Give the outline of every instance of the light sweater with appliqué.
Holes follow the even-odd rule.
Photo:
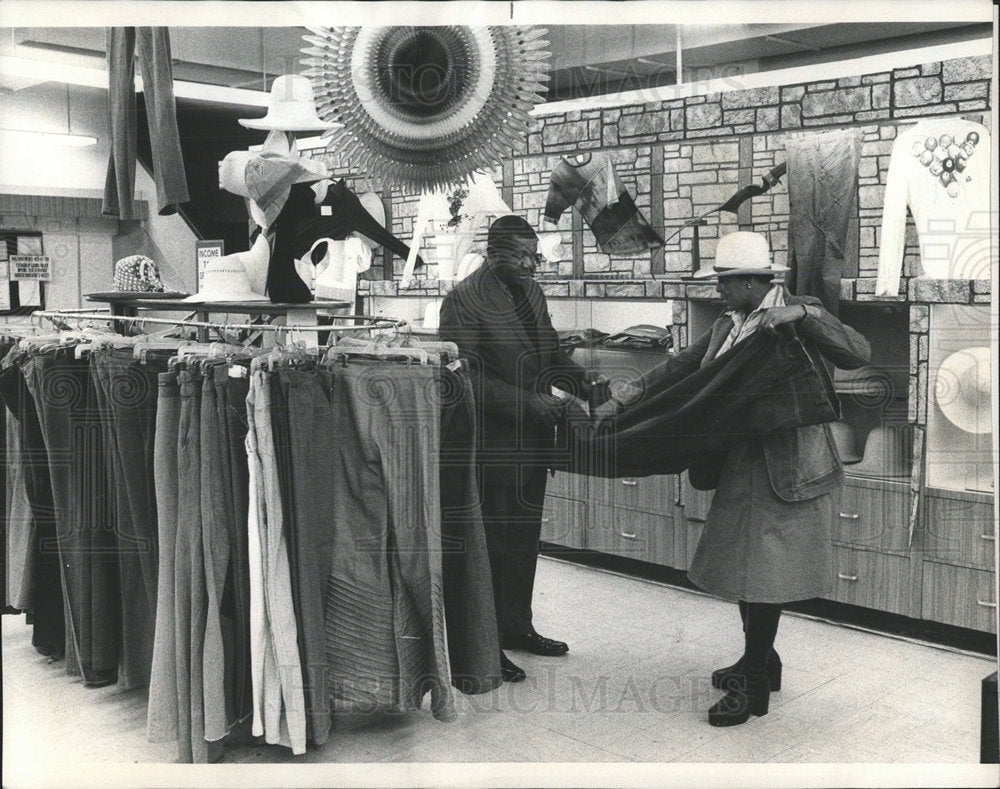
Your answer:
[[[891,155],[884,201],[876,295],[897,296],[902,266],[908,206],[913,216],[920,247],[921,278],[942,279],[965,279],[988,278],[990,270],[990,134],[981,124],[959,118],[945,118],[922,121],[898,135]]]

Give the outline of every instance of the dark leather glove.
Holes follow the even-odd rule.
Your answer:
[[[556,396],[542,393],[532,393],[527,404],[527,410],[530,417],[543,425],[552,426],[558,423],[565,407],[565,402]]]

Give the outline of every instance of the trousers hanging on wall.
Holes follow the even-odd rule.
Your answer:
[[[833,315],[839,314],[840,282],[847,267],[857,268],[857,243],[852,243],[851,234],[857,235],[857,185],[862,143],[862,131],[854,129],[791,136],[787,144],[789,203],[788,256],[790,271],[786,276],[786,286],[796,296],[808,295],[820,298],[825,308]]]

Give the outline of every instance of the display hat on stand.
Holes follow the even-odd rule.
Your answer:
[[[842,420],[829,424],[839,458],[843,464],[855,464],[862,460],[862,456],[858,449],[854,430],[846,421]]]
[[[114,266],[113,285],[115,291],[123,293],[162,293],[165,289],[160,277],[158,268],[155,262],[147,256],[141,255],[133,255],[117,260]]]
[[[270,259],[271,249],[265,233],[261,231],[254,240],[249,251],[241,254],[247,274],[250,288],[255,294],[266,295],[267,276]]]
[[[880,425],[869,433],[866,441],[863,459],[849,469],[852,475],[880,478],[907,478],[911,477],[912,453],[912,430],[909,424]]]
[[[253,203],[259,211],[253,218],[268,228],[280,213],[294,184],[315,182],[329,177],[329,171],[323,162],[307,158],[249,151],[231,151],[219,164],[219,183],[220,187]]]
[[[251,286],[246,263],[247,259],[253,259],[253,251],[236,253],[220,257],[207,264],[204,271],[200,291],[182,301],[188,302],[228,302],[267,301],[267,296],[254,292]],[[254,246],[262,241],[260,236]],[[262,243],[267,246],[266,239]],[[261,252],[258,245],[257,252]]]
[[[983,346],[974,346],[954,352],[943,361],[938,369],[933,388],[938,406],[947,419],[963,431],[975,434],[989,433],[992,429],[991,396],[991,371],[990,348]]]
[[[705,266],[692,276],[698,278],[733,276],[767,276],[789,271],[788,267],[773,263],[767,239],[763,234],[746,231],[736,231],[721,237],[717,244],[715,260],[710,270]]]
[[[273,131],[302,132],[320,132],[334,128],[340,124],[321,119],[317,114],[312,84],[306,77],[292,74],[277,77],[272,84],[267,112],[263,118],[255,119],[239,119],[239,123],[249,129]]]
[[[567,251],[563,243],[563,238],[560,232],[544,232],[539,234],[538,250],[547,262],[554,263],[567,259]]]

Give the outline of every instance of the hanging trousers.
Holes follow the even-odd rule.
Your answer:
[[[207,608],[201,509],[201,406],[202,380],[199,373],[188,370],[179,373],[180,393],[180,408],[177,450],[178,485],[177,524],[175,562],[175,654],[177,678],[179,745],[182,762],[206,763],[208,758],[205,732],[203,659]]]
[[[291,445],[288,382],[277,371],[268,378],[270,389],[270,417],[274,448],[274,457],[282,506],[282,533],[286,542],[289,565],[289,576],[292,600],[292,607],[296,628],[296,644],[299,656],[299,663],[303,670],[303,691],[306,704],[310,702],[310,680],[306,672],[305,630],[307,626],[302,607],[302,597],[307,580],[302,578],[300,550],[301,530],[298,521]],[[310,715],[306,713],[307,737],[311,738]]]
[[[220,741],[228,732],[235,719],[232,694],[234,614],[231,596],[224,600],[231,550],[231,502],[226,496],[228,446],[221,419],[222,415],[217,398],[216,375],[226,375],[225,363],[206,364],[202,368],[202,397],[200,411],[200,450],[201,486],[200,490],[202,555],[205,581],[205,612],[206,621],[202,657],[203,699],[205,740]]]
[[[180,409],[180,389],[177,376],[171,373],[161,373],[158,377],[158,391],[154,451],[154,470],[158,531],[159,566],[154,646],[148,700],[147,735],[150,742],[163,742],[178,739],[179,705],[176,644],[175,598],[176,585],[175,570],[178,519],[178,476],[177,455]],[[188,749],[181,747],[181,758]]]
[[[297,622],[302,655],[304,688],[310,739],[318,745],[326,742],[329,735],[331,710],[328,695],[330,677],[326,651],[325,605],[333,552],[335,496],[327,475],[334,465],[336,442],[328,438],[339,434],[329,404],[331,374],[326,371],[306,372],[290,369],[280,369],[277,376],[285,423],[288,465],[281,473],[294,516],[296,535],[292,552],[292,573],[297,583],[299,616]]]
[[[439,477],[434,462],[441,440],[433,366],[356,363],[334,369],[329,402],[338,429],[333,464],[318,483],[333,486],[335,539],[326,603],[327,654],[334,698],[358,709],[419,709],[424,694],[431,692],[431,710],[437,719],[450,720],[456,716],[447,656],[441,556]]]
[[[32,644],[40,653],[59,658],[66,654],[66,626],[68,614],[64,598],[61,565],[56,540],[57,528],[44,437],[35,404],[19,366],[15,364],[0,372],[0,395],[17,425],[17,448],[20,472],[23,476],[23,491],[27,499],[28,511],[24,512],[23,505],[17,509],[24,515],[10,525],[23,529],[27,553],[19,607],[30,610],[32,615]]]
[[[259,461],[259,481],[263,500],[262,517],[259,522],[260,546],[263,569],[263,587],[268,634],[272,645],[275,668],[269,673],[265,662],[264,733],[270,743],[280,741],[289,744],[295,754],[305,753],[306,727],[305,703],[295,615],[293,609],[289,555],[284,527],[283,507],[271,420],[271,373],[255,372],[251,375],[251,393],[247,400],[248,418],[252,414],[255,443],[254,450]],[[269,674],[277,679],[280,694],[275,698],[273,687],[268,687]]]
[[[836,131],[792,135],[787,142],[789,203],[788,254],[790,270],[786,278],[786,286],[793,295],[811,295],[821,299],[826,310],[835,316],[839,314],[840,285],[850,253],[856,254],[857,246],[849,238],[849,232],[858,215],[857,200],[858,170],[863,139],[860,130]],[[858,232],[855,223],[853,233]]]
[[[231,556],[223,598],[224,606],[231,596],[235,620],[233,634],[233,672],[231,684],[234,716],[238,722],[251,714],[250,649],[250,564],[248,537],[250,490],[250,472],[247,461],[246,439],[247,433],[247,395],[249,384],[246,377],[230,376],[228,369],[224,375],[217,373],[215,381],[221,413],[220,419],[224,424],[229,457],[226,497],[231,506],[229,523],[233,530],[230,536]]]
[[[453,685],[464,693],[487,692],[500,685],[499,646],[491,571],[474,464],[475,432],[475,409],[471,383],[466,369],[450,370],[443,366],[437,368],[440,395],[441,433],[439,459],[442,544],[442,565],[449,657]]]
[[[122,673],[120,681],[126,689],[148,685],[154,647],[158,573],[158,535],[153,462],[159,374],[165,371],[170,351],[148,351],[144,362],[135,359],[131,349],[107,349],[92,354],[92,368],[106,407],[107,438],[113,485],[116,495],[116,507],[119,542],[119,567],[122,589]]]
[[[88,360],[76,360],[72,349],[59,349],[54,352],[32,356],[24,365],[25,378],[35,403],[44,436],[57,523],[56,541],[62,568],[63,589],[68,611],[67,662],[74,662],[88,685],[103,685],[116,681],[121,639],[120,596],[116,529],[109,492],[100,414]]]
[[[135,57],[138,53],[151,144],[154,179],[156,183],[159,213],[165,215],[176,213],[178,204],[189,201],[189,197],[177,123],[168,28],[164,27],[108,28],[107,37],[107,61],[109,77],[109,123],[111,146],[103,203],[103,213],[125,220],[136,219],[133,202],[135,183],[137,122],[136,97],[133,78]]]

